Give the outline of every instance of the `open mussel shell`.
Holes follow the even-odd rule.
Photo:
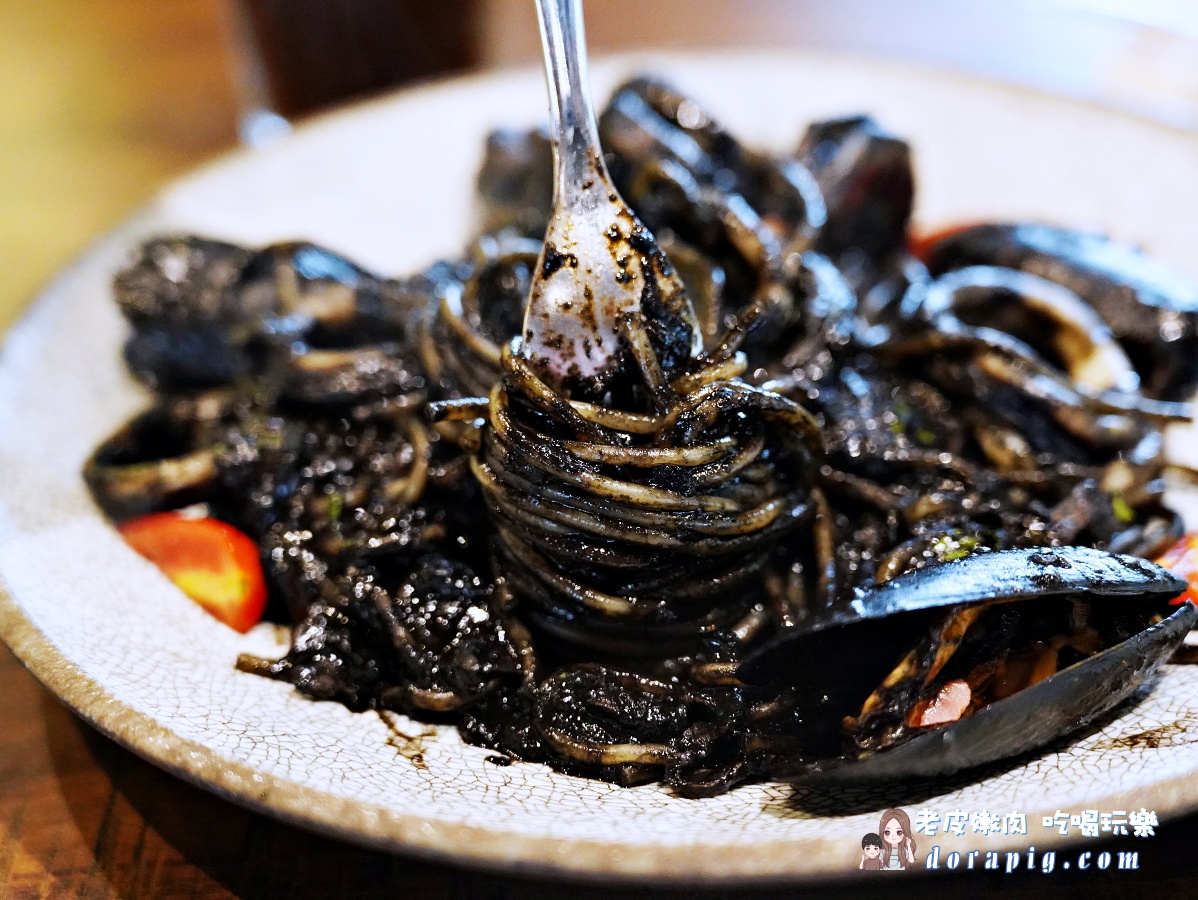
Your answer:
[[[1169,601],[1185,589],[1185,583],[1151,562],[1084,547],[1015,550],[977,555],[896,578],[859,593],[849,604],[779,638],[750,656],[740,668],[740,678],[747,683],[790,687],[800,708],[796,725],[804,742],[798,756],[776,763],[770,777],[794,781],[862,782],[935,778],[1034,751],[1089,724],[1121,703],[1174,651],[1198,620],[1198,610],[1191,604],[1171,608]],[[1089,623],[1102,637],[1102,649],[958,720],[938,726],[909,727],[880,749],[850,749],[843,720],[857,715],[866,700],[949,611],[980,612],[983,608],[1017,616],[1054,618],[1068,624],[1082,603]]]
[[[1173,614],[1123,642],[956,723],[922,735],[888,750],[860,759],[817,762],[801,774],[807,778],[841,782],[936,778],[1037,750],[1088,725],[1129,697],[1175,650],[1198,620],[1198,609],[1188,602]]]

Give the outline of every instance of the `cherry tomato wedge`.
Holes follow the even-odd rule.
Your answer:
[[[162,512],[136,518],[119,525],[120,533],[132,548],[158,566],[173,583],[214,617],[240,632],[246,632],[261,619],[267,601],[267,591],[256,544],[251,538],[224,522],[206,517],[188,517],[175,512]]]
[[[1188,600],[1198,604],[1198,532],[1191,532],[1184,536],[1154,562],[1189,582],[1189,588],[1170,603],[1178,606]]]

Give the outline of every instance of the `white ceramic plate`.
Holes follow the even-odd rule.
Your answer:
[[[234,659],[263,635],[240,637],[201,612],[123,543],[91,503],[78,474],[90,449],[147,401],[122,368],[119,352],[125,329],[109,296],[110,277],[140,237],[163,230],[189,230],[249,245],[299,236],[319,241],[385,274],[407,273],[460,250],[473,232],[473,179],[486,130],[497,125],[529,126],[543,117],[544,89],[539,73],[519,72],[437,85],[322,118],[269,150],[235,153],[172,185],[148,210],[102,241],[57,280],[10,335],[0,369],[0,632],[25,664],[68,704],[103,731],[163,767],[239,802],[351,840],[468,863],[592,876],[688,880],[799,879],[856,871],[861,835],[878,829],[878,811],[899,802],[910,810],[1025,813],[1030,836],[919,840],[925,847],[1042,848],[1065,840],[1039,823],[1045,812],[1149,808],[1165,818],[1198,807],[1198,668],[1166,667],[1150,695],[1113,722],[1033,761],[969,782],[945,783],[937,796],[794,796],[786,786],[757,784],[705,801],[678,800],[656,786],[625,789],[557,774],[537,765],[494,766],[449,728],[431,729],[400,719],[397,727],[421,744],[422,762],[376,717],[301,698],[289,686],[234,671]],[[645,68],[664,74],[751,144],[792,147],[812,118],[866,110],[912,141],[918,155],[920,219],[926,223],[978,218],[1032,217],[1105,228],[1198,275],[1198,137],[1095,108],[921,69],[843,56],[751,54],[614,61],[596,67],[594,82],[602,97],[624,76]]]

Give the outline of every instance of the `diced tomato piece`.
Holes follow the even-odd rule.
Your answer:
[[[119,531],[130,546],[158,566],[174,584],[216,618],[243,634],[260,621],[267,601],[267,590],[256,544],[250,537],[224,522],[208,517],[191,518],[176,512],[162,512],[136,518],[119,525]]]
[[[1189,585],[1186,591],[1172,601],[1172,605],[1180,605],[1188,600],[1198,604],[1198,532],[1191,532],[1184,536],[1154,562],[1187,581]]]

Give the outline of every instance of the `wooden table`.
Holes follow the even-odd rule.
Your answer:
[[[235,143],[236,100],[224,35],[221,0],[36,0],[0,0],[0,142],[0,264],[6,276],[0,281],[0,334],[37,289],[90,241],[119,222],[169,179]]]

